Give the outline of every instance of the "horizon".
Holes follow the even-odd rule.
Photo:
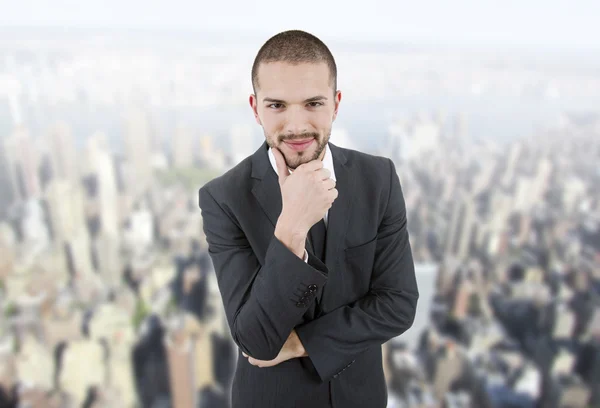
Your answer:
[[[468,48],[475,47],[585,52],[600,50],[600,27],[594,22],[594,15],[600,15],[600,4],[590,1],[584,1],[574,4],[564,1],[534,1],[526,3],[509,1],[497,4],[472,0],[457,0],[451,4],[427,1],[418,2],[380,1],[337,7],[333,4],[309,0],[294,8],[294,12],[284,14],[274,10],[270,3],[258,0],[252,4],[237,2],[201,4],[185,1],[173,0],[167,4],[143,3],[138,0],[123,2],[112,0],[87,2],[85,7],[71,1],[59,0],[50,4],[40,0],[30,0],[7,7],[0,16],[0,29],[25,28],[83,30],[142,30],[168,32],[207,32],[236,35],[243,32],[244,41],[249,36],[261,41],[280,31],[296,28],[311,32],[326,42],[351,41],[434,46]]]
[[[240,38],[240,32],[227,29],[181,27],[183,28],[134,26],[126,27],[76,26],[42,25],[26,25],[4,26],[0,25],[0,32],[20,32],[25,35],[41,33],[60,36],[65,35],[81,42],[82,38],[74,37],[73,34],[101,37],[109,43],[116,41],[131,40],[148,40],[145,36],[162,35],[161,42],[169,43],[174,40],[183,41],[199,40],[204,41],[209,40],[220,45],[259,47],[276,32],[252,31],[244,31]],[[544,47],[531,44],[472,44],[445,42],[446,43],[415,39],[397,39],[340,37],[326,38],[319,36],[331,48],[335,48],[339,51],[345,51],[347,47],[353,47],[352,51],[360,52],[368,46],[370,51],[381,53],[388,53],[417,51],[473,53],[478,54],[490,52],[502,55],[512,54],[524,57],[548,57],[557,59],[567,56],[573,56],[583,59],[586,64],[593,63],[600,63],[600,45],[596,48],[576,48]],[[14,38],[4,40],[0,39],[0,43],[14,43]],[[44,38],[43,40],[51,41],[55,38]],[[196,44],[200,46],[206,44]]]

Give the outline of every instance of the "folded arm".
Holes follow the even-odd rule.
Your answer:
[[[320,376],[322,381],[327,381],[353,363],[357,355],[372,347],[381,345],[390,339],[400,335],[410,328],[414,319],[419,295],[416,280],[414,266],[407,228],[406,209],[399,179],[392,161],[390,159],[390,191],[387,208],[378,230],[370,290],[364,297],[352,303],[341,307],[312,321],[299,325],[295,329],[307,353]]]
[[[327,267],[317,258],[310,254],[306,261],[298,257],[274,235],[271,239],[265,256],[264,265],[261,265],[247,238],[227,206],[217,202],[206,186],[199,190],[199,205],[202,211],[203,227],[208,245],[208,251],[213,264],[232,337],[241,350],[252,357],[262,360],[270,360],[276,357],[295,326],[300,322],[304,314],[327,281]]]

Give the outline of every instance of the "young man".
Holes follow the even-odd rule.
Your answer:
[[[407,331],[413,322],[418,296],[414,267],[407,229],[406,208],[398,176],[392,160],[336,146],[328,141],[341,99],[341,92],[337,90],[337,67],[328,47],[311,34],[295,30],[280,33],[268,40],[259,50],[252,68],[253,93],[249,99],[256,121],[264,129],[265,141],[255,153],[221,176],[204,185],[198,193],[204,229],[233,340],[240,349],[231,395],[233,408],[335,407],[346,408],[381,408],[387,406],[387,390],[382,363],[382,343]]]

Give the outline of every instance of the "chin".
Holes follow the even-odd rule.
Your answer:
[[[315,151],[311,152],[304,152],[300,155],[301,154],[296,154],[291,157],[285,157],[287,163],[289,168],[294,170],[301,165],[317,159],[318,157]]]

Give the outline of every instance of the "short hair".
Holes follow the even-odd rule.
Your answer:
[[[334,92],[337,90],[337,68],[335,60],[329,48],[317,37],[307,32],[299,30],[288,30],[277,34],[267,40],[259,50],[253,63],[251,77],[253,90],[256,95],[256,89],[259,88],[258,75],[258,70],[261,63],[278,62],[285,62],[293,64],[325,62],[329,68],[330,74],[330,79]]]

